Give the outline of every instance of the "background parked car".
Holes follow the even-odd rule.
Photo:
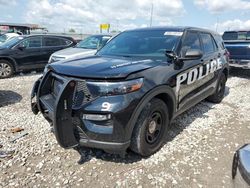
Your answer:
[[[105,45],[107,42],[112,36],[110,35],[92,35],[79,42],[76,46],[62,50],[56,52],[52,54],[49,60],[49,63],[55,62],[61,60],[67,59],[70,58],[81,57],[86,56],[93,55],[96,53],[97,49]]]
[[[230,60],[229,62],[231,67],[241,68],[246,69],[250,69],[250,31],[226,31],[222,36],[226,47],[230,54]]]
[[[50,55],[56,51],[73,46],[77,43],[70,37],[50,35],[24,35],[22,36],[14,37],[14,38],[4,43],[0,47],[0,78],[6,78],[12,76],[14,72],[17,72],[25,70],[39,69],[43,69],[47,63],[49,59]]]
[[[233,187],[238,188],[249,188],[250,186],[250,144],[246,144],[240,148],[235,152],[233,161],[232,170]]]
[[[15,33],[6,33],[1,35],[0,36],[0,45],[5,42],[13,38],[14,37],[19,36],[19,34]]]

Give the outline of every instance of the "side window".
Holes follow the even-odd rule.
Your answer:
[[[225,48],[223,40],[221,36],[219,35],[215,35],[215,39],[218,47],[219,47],[220,50],[224,50]]]
[[[192,49],[197,49],[201,50],[201,46],[198,33],[196,32],[187,32],[187,34],[186,34],[184,39],[182,43],[181,52],[181,56],[184,57],[187,51],[187,50]]]
[[[215,52],[215,46],[216,46],[213,39],[210,34],[205,33],[201,33],[201,37],[203,45],[204,53],[207,54]]]
[[[44,46],[47,47],[52,47],[53,45],[53,47],[57,46],[61,46],[60,43],[60,39],[59,38],[51,37],[44,37]]]
[[[72,41],[66,39],[60,38],[61,47],[62,46],[67,46],[73,43],[72,42]]]
[[[42,42],[41,37],[32,37],[30,38],[29,38],[20,43],[19,45],[27,48],[40,48],[42,46]]]

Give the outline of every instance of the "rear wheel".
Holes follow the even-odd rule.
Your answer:
[[[207,98],[206,100],[210,102],[217,103],[219,103],[223,100],[225,91],[226,83],[226,77],[224,73],[222,73],[218,81],[217,87],[215,93]]]
[[[149,156],[159,150],[164,142],[164,137],[168,127],[169,123],[169,118],[168,109],[165,103],[161,100],[160,99],[154,98],[146,105],[140,114],[135,126],[132,136],[131,143],[131,147],[130,145],[131,150],[143,156]]]
[[[12,64],[8,61],[4,60],[0,60],[0,79],[3,78],[7,78],[11,77],[14,73],[14,68]]]

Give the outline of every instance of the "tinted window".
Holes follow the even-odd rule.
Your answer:
[[[60,39],[61,41],[61,45],[63,46],[67,46],[73,43],[73,42],[67,39],[60,38],[62,39]]]
[[[177,45],[182,35],[182,32],[169,31],[163,30],[155,30],[153,31],[130,31],[124,32],[120,34],[107,43],[98,53],[100,55],[105,55],[128,56],[139,56],[160,57],[165,57],[166,50],[173,51]]]
[[[25,40],[18,45],[23,46],[27,48],[40,48],[42,44],[42,42],[41,37],[33,37],[29,38]]]
[[[201,37],[203,45],[204,52],[207,54],[211,53],[215,51],[215,44],[213,40],[213,39],[210,34],[202,33],[201,32]]]
[[[243,31],[241,32],[231,31],[233,32],[224,32],[223,37],[222,35],[223,40],[250,40],[250,32]]]
[[[46,47],[51,46],[61,46],[59,38],[45,37],[44,38],[44,46],[48,46]]]
[[[193,49],[197,49],[201,50],[201,46],[198,33],[194,32],[187,32],[187,34],[186,34],[184,39],[182,43],[181,54],[182,57],[184,57],[186,52],[188,51],[186,50]]]
[[[64,46],[66,46],[72,43],[72,42],[66,39],[54,37],[44,37],[44,46],[49,47]]]
[[[220,35],[216,35],[214,36],[217,44],[220,50],[221,48],[222,50],[225,49],[224,43],[221,36]]]

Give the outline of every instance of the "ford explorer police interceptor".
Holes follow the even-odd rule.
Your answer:
[[[97,148],[112,153],[124,153],[128,148],[142,156],[149,156],[159,150],[164,142],[165,136],[172,121],[180,114],[204,99],[216,103],[221,102],[224,96],[225,86],[228,75],[228,56],[220,35],[212,31],[189,27],[161,27],[159,28],[148,28],[125,31],[116,36],[93,56],[56,62],[48,65],[46,73],[34,84],[31,103],[33,112],[36,114],[40,111],[46,119],[53,126],[55,135],[58,142],[63,148],[73,148],[80,147]]]

